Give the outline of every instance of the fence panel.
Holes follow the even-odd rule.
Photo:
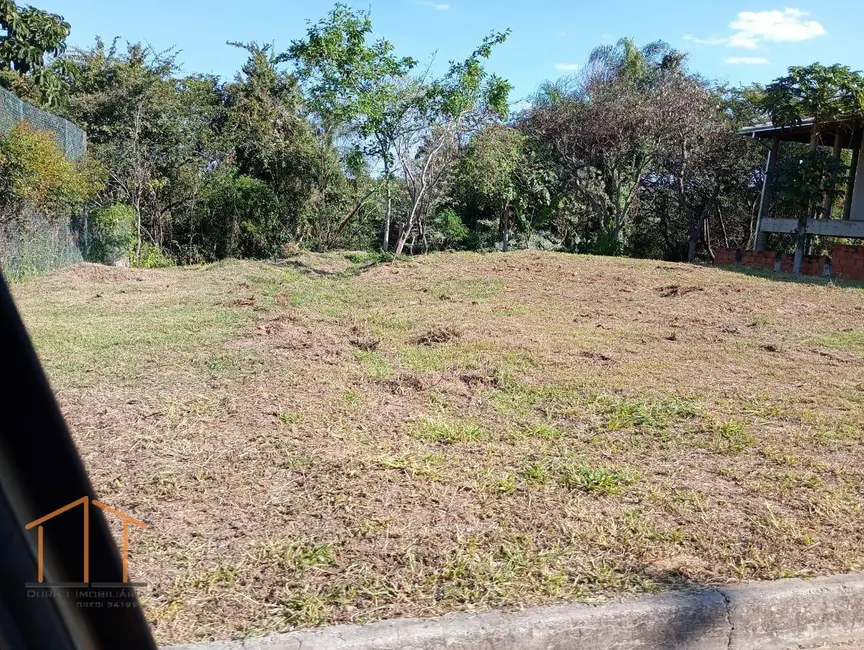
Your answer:
[[[86,242],[86,214],[73,218],[29,212],[7,223],[0,223],[0,269],[8,280],[17,281],[45,273],[82,261],[82,251]],[[82,159],[86,153],[87,143],[85,131],[69,121],[22,100],[6,89],[0,88],[0,134],[8,134],[17,123],[26,120],[36,129],[53,133],[66,158],[75,161]]]
[[[67,120],[37,107],[19,98],[13,93],[0,87],[0,134],[6,134],[18,123],[25,120],[38,130],[49,131],[54,134],[67,159],[73,161],[80,160],[85,155],[87,144],[85,131]]]

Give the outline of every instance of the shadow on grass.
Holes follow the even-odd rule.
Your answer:
[[[301,260],[287,259],[283,260],[276,260],[271,263],[275,266],[281,268],[293,268],[310,277],[337,277],[344,276],[345,271],[336,271],[324,268],[317,268]]]
[[[360,275],[370,269],[383,264],[393,264],[410,260],[407,256],[380,252],[345,253],[344,257],[348,264],[347,268],[335,270],[330,268],[315,266],[304,260],[299,258],[275,260],[271,263],[275,266],[282,268],[293,268],[311,278],[322,277],[343,278]]]
[[[271,263],[275,266],[281,268],[294,268],[308,277],[315,279],[324,277],[335,278],[344,278],[359,275],[368,270],[378,265],[378,262],[371,262],[363,264],[354,264],[343,270],[333,270],[314,266],[300,260],[279,260]]]
[[[705,265],[718,270],[722,270],[744,275],[780,282],[826,286],[830,284],[845,288],[864,289],[864,282],[839,278],[829,278],[821,276],[814,276],[779,272],[759,267],[750,267],[739,265]]]

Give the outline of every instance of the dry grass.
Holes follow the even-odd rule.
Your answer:
[[[84,265],[15,287],[17,298],[101,499],[150,523],[147,533],[133,533],[131,577],[149,582],[142,599],[160,642],[239,636],[298,626],[605,597],[685,585],[820,574],[858,569],[862,563],[864,292],[820,283],[779,282],[722,270],[645,261],[547,254],[442,255],[369,267],[336,255],[297,257],[286,267],[236,261],[202,268],[138,271]]]

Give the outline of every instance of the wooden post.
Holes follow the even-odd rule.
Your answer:
[[[854,145],[854,140],[857,135],[857,128],[853,133],[850,139],[850,147],[852,150],[852,155],[846,192],[843,215],[843,220],[849,220],[851,213],[852,202],[855,185],[855,180],[860,154],[860,143]]]
[[[754,250],[759,251],[764,251],[767,245],[767,232],[761,231],[762,220],[767,217],[769,209],[771,184],[773,181],[773,175],[779,150],[779,134],[775,134],[772,139],[772,143],[767,158],[760,199],[759,209],[757,217],[756,230],[754,241]]]
[[[837,180],[837,173],[836,171],[831,174],[831,188],[826,192],[823,199],[822,214],[822,218],[827,219],[831,219],[831,211],[836,192],[835,188]],[[835,136],[833,149],[832,153],[834,160],[839,161],[842,149],[841,142],[840,126],[838,127]]]
[[[810,216],[807,211],[803,210],[799,213],[796,240],[796,247],[793,260],[792,274],[800,274],[807,241],[807,227]],[[817,150],[819,145],[820,136],[816,121],[813,123],[809,150],[813,152]]]

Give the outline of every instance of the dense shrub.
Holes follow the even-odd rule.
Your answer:
[[[470,231],[468,227],[464,224],[460,216],[453,210],[448,208],[438,212],[432,222],[434,235],[433,240],[440,248],[455,247],[462,246]]]
[[[104,182],[104,170],[93,161],[71,162],[67,160],[51,132],[36,130],[26,122],[16,124],[7,136],[0,137],[0,204],[7,220],[28,207],[53,217],[64,217],[80,210],[87,201],[95,195]]]
[[[226,257],[270,257],[278,254],[287,234],[280,218],[280,203],[276,194],[266,182],[248,176],[231,174],[217,180],[205,193],[201,228],[204,239],[204,246],[214,260]]]
[[[91,261],[109,264],[114,264],[124,259],[128,262],[133,256],[135,243],[135,212],[130,206],[123,204],[114,204],[93,212],[90,216],[89,225],[89,238],[87,254],[87,258]]]
[[[143,243],[141,249],[140,256],[136,259],[132,256],[132,265],[137,267],[146,268],[160,268],[174,266],[174,261],[165,255],[160,248],[151,244]]]

